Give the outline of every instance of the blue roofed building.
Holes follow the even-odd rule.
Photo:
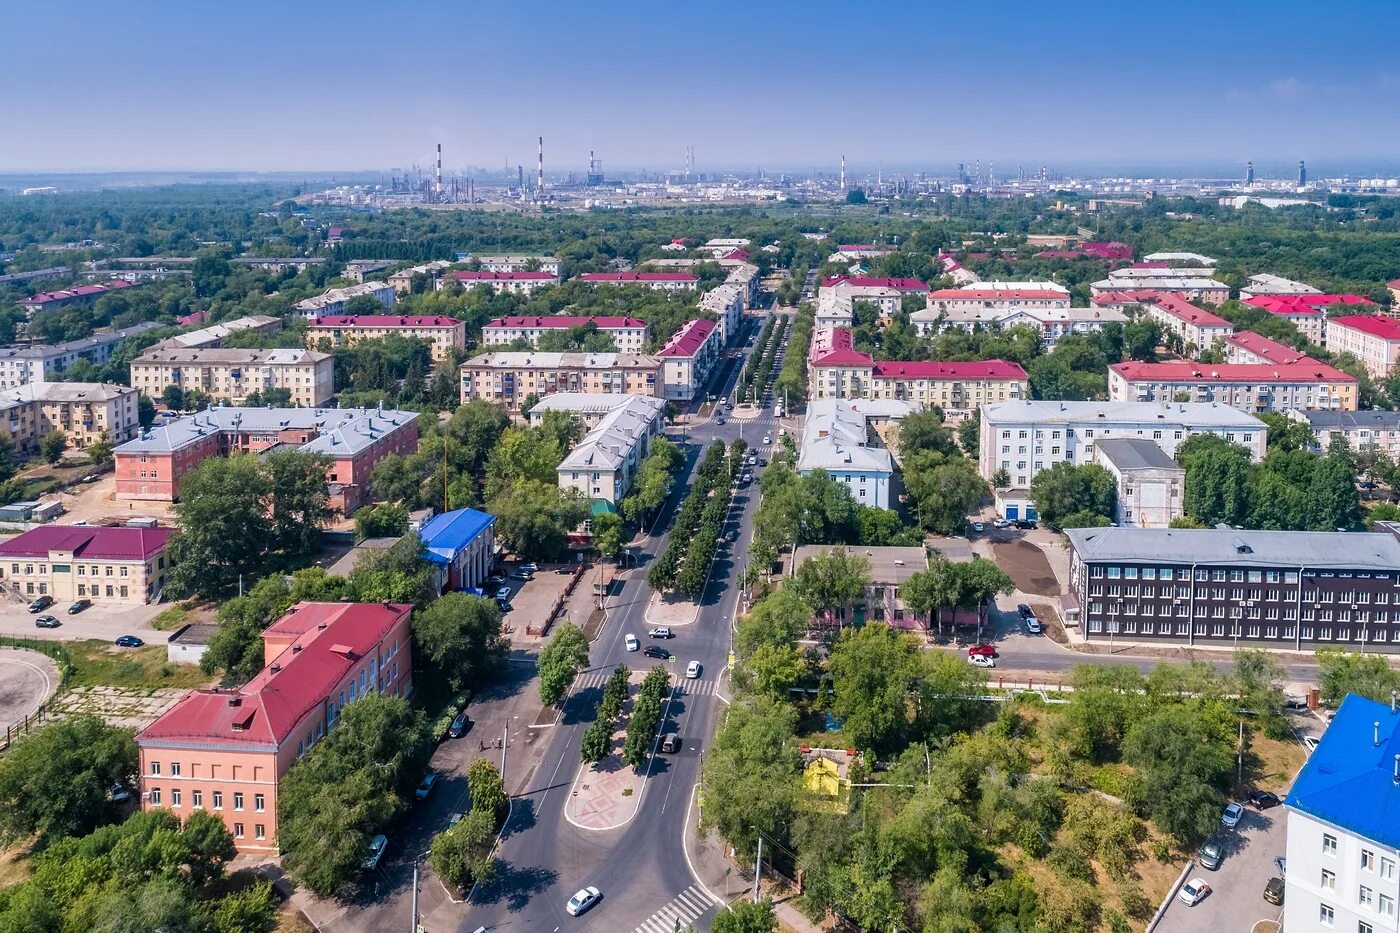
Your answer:
[[[429,519],[419,533],[428,559],[437,573],[435,581],[438,591],[481,589],[494,561],[494,516],[474,509],[459,509],[438,514]]]
[[[1386,704],[1349,694],[1287,794],[1287,846],[1283,929],[1291,931],[1330,930],[1364,933],[1397,929],[1397,903],[1400,899],[1400,745],[1400,714],[1395,703]]]

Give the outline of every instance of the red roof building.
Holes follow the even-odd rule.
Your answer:
[[[885,288],[892,289],[905,293],[923,293],[929,291],[929,286],[920,280],[912,278],[886,278],[859,276],[836,276],[822,279],[821,288],[830,288],[844,285],[854,288]]]
[[[694,290],[698,285],[699,279],[693,274],[681,272],[616,272],[614,273],[589,273],[581,275],[578,280],[593,285],[640,285],[657,291],[671,291]]]
[[[1320,362],[1300,351],[1280,342],[1249,331],[1240,331],[1232,334],[1223,341],[1228,356],[1226,362],[1245,364],[1271,364],[1316,363]]]
[[[680,402],[691,401],[702,388],[722,354],[721,337],[715,321],[698,317],[685,323],[656,354],[662,363],[663,397]]]
[[[1080,245],[1079,250],[1085,254],[1096,258],[1108,260],[1122,259],[1131,260],[1134,253],[1133,248],[1127,244],[1115,241],[1107,242],[1086,242]]]
[[[0,544],[0,579],[7,590],[24,599],[48,596],[61,603],[81,598],[109,604],[143,605],[157,598],[165,581],[167,566],[164,550],[174,532],[168,528],[51,525],[35,528]]]
[[[1192,403],[1218,403],[1251,413],[1291,409],[1306,411],[1353,411],[1357,409],[1358,379],[1334,367],[1314,360],[1296,363],[1236,364],[1211,364],[1182,361],[1159,363],[1125,362],[1109,366],[1109,393],[1111,401],[1171,403],[1183,395]]]
[[[1326,322],[1325,338],[1327,349],[1337,354],[1348,353],[1360,360],[1372,376],[1383,379],[1389,375],[1400,357],[1400,321],[1393,317],[1377,315],[1352,315],[1333,318]]]
[[[1156,320],[1167,334],[1176,336],[1185,348],[1193,347],[1199,351],[1209,349],[1217,340],[1223,340],[1233,332],[1233,325],[1222,317],[1192,304],[1174,293],[1149,290],[1106,291],[1091,298],[1091,303],[1120,310],[1129,305],[1140,305],[1152,319]]]
[[[94,304],[100,297],[114,291],[137,286],[138,283],[124,279],[114,279],[103,283],[78,285],[71,288],[37,294],[20,300],[20,304],[28,314],[44,311],[50,311],[68,307]]]
[[[916,361],[912,362],[878,361],[873,364],[874,377],[894,380],[1008,380],[1027,380],[1027,373],[1018,363],[1001,360],[981,361]]]
[[[178,815],[202,808],[224,819],[240,852],[276,853],[279,782],[294,763],[333,728],[342,710],[356,699],[374,693],[405,697],[411,686],[411,604],[299,603],[263,633],[265,668],[240,689],[194,690],[138,734],[142,809],[167,807]]]

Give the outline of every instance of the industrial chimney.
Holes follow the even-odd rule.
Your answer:
[[[434,189],[435,201],[440,203],[443,199],[442,164],[442,150],[441,143],[437,143],[437,147],[435,171],[435,185]]]
[[[840,171],[840,188],[843,192],[847,190],[846,171],[846,160],[844,154],[841,156]]]
[[[1255,182],[1254,166],[1252,160],[1247,162],[1247,167],[1245,183],[1246,187],[1253,187]]]

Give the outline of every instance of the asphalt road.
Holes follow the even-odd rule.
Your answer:
[[[756,482],[737,490],[727,529],[740,532],[737,543],[719,551],[696,623],[678,628],[668,646],[677,660],[673,666],[678,686],[659,731],[677,731],[685,738],[681,754],[656,756],[633,819],[622,827],[604,832],[579,829],[564,817],[564,807],[579,769],[580,737],[591,721],[599,689],[579,691],[569,698],[527,790],[515,799],[513,815],[500,848],[497,880],[475,892],[463,930],[484,926],[493,931],[569,930],[614,933],[635,929],[680,895],[696,900],[695,884],[682,848],[683,828],[701,764],[703,743],[712,733],[724,702],[715,695],[716,683],[726,664],[738,591],[735,581],[744,566],[757,494]],[[642,542],[642,565],[624,575],[610,605],[609,617],[590,653],[591,670],[606,671],[623,662],[635,668],[656,662],[625,650],[623,637],[631,632],[647,643],[645,611],[651,593],[645,582],[647,560],[665,548],[667,534]],[[709,420],[689,427],[692,460],[714,438],[731,442],[739,437],[744,423],[731,420],[721,427]],[[564,908],[571,894],[588,884],[599,887],[604,900],[581,918],[568,917]],[[721,397],[733,390],[747,349],[718,370],[712,392]],[[701,680],[685,681],[684,668],[692,659],[703,663]],[[674,510],[690,485],[678,484],[669,507]],[[697,929],[708,929],[713,907],[693,922]],[[763,322],[750,318],[749,333],[758,334]]]

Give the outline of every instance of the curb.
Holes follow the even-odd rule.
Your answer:
[[[1164,917],[1165,913],[1176,897],[1179,890],[1195,864],[1193,859],[1189,859],[1182,871],[1168,892],[1162,903],[1145,929],[1145,933],[1153,933]]]

